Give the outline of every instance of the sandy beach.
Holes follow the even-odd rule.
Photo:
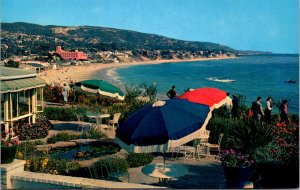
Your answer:
[[[57,69],[50,69],[42,72],[37,75],[43,79],[44,79],[47,84],[51,84],[52,82],[55,84],[63,85],[64,82],[69,83],[71,80],[75,82],[79,82],[78,81],[90,79],[90,77],[100,70],[112,68],[126,66],[142,65],[151,64],[159,64],[173,62],[183,62],[202,61],[213,60],[234,58],[236,57],[220,57],[218,58],[206,58],[192,59],[184,60],[180,59],[164,60],[150,60],[137,62],[123,63],[112,63],[108,64],[98,63],[93,63],[89,65],[69,66],[60,67]]]

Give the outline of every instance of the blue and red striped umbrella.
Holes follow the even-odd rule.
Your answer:
[[[146,105],[131,115],[116,131],[116,135],[115,142],[129,152],[143,153],[150,152],[163,152],[172,147],[177,147],[190,141],[196,138],[200,135],[201,131],[205,129],[208,122],[211,117],[211,112],[209,106],[195,103],[179,99],[173,99],[162,102],[162,101],[153,105]]]
[[[228,101],[226,92],[217,88],[205,87],[201,88],[197,88],[197,89],[186,92],[179,96],[179,99],[183,99],[187,100],[191,102],[208,105],[211,109],[211,110],[216,109],[220,107],[226,103],[226,101]]]

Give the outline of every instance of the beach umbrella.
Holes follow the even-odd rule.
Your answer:
[[[83,81],[82,81],[75,83],[75,87],[81,89],[81,90],[106,96],[119,99],[120,100],[124,100],[125,96],[123,92],[118,88],[112,84],[103,80],[85,80]]]
[[[211,116],[210,108],[206,105],[197,104],[185,100],[175,99],[170,100],[156,102],[152,105],[148,104],[144,106],[134,113],[123,123],[120,126],[116,131],[115,143],[119,144],[124,149],[129,152],[142,153],[161,152],[165,153],[169,148],[177,147],[190,141],[195,139],[200,135],[201,131],[206,129],[206,126]],[[165,154],[164,155],[164,162],[165,160]]]
[[[217,88],[205,87],[201,88],[199,88],[192,90],[186,92],[179,96],[179,99],[183,99],[187,100],[191,102],[208,105],[209,106],[211,110],[216,109],[220,107],[225,104],[229,100],[225,97],[227,97],[227,93],[224,91]]]

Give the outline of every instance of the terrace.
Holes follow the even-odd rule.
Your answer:
[[[90,175],[85,169],[102,158],[96,158],[78,161],[83,169],[80,171],[85,171],[87,172],[85,177],[75,177],[60,175],[54,175],[43,173],[24,171],[25,161],[16,158],[12,164],[5,164],[1,166],[2,173],[4,174],[8,172],[7,176],[9,176],[11,180],[7,180],[6,184],[1,184],[16,189],[23,187],[24,189],[31,188],[88,188],[165,188],[165,187],[178,189],[185,188],[225,188],[224,173],[220,162],[213,156],[200,159],[189,158],[185,159],[182,155],[177,159],[175,161],[173,157],[168,157],[167,162],[169,164],[177,164],[182,165],[188,168],[188,174],[183,177],[172,179],[167,185],[160,185],[158,178],[151,177],[144,174],[142,171],[143,166],[128,168],[130,183],[125,179],[120,178],[120,182],[116,182],[115,180],[111,180],[107,181],[107,178],[99,179],[92,179]],[[80,130],[76,132],[77,126],[77,122],[69,122],[51,121],[53,125],[53,130],[49,130],[49,135],[46,137],[38,140],[46,143],[48,139],[58,133],[65,132],[69,134],[81,134]],[[105,130],[104,133],[109,137],[104,141],[109,142],[114,138],[114,132]],[[156,155],[150,164],[160,163],[163,160],[162,155]],[[125,150],[120,150],[116,155],[123,157],[127,154]],[[70,145],[70,143],[61,141],[56,143],[59,146]],[[45,150],[46,145],[37,145],[36,148]],[[84,143],[90,140],[85,139]],[[53,148],[54,144],[49,145]],[[68,142],[75,142],[75,140],[71,141]]]
[[[176,159],[168,153],[166,163],[184,166],[189,171],[186,175],[173,179],[168,183],[163,184],[156,178],[144,174],[142,169],[147,165],[161,163],[163,159],[162,154],[157,153],[149,154],[131,154],[122,149],[102,157],[97,154],[77,160],[68,161],[64,159],[54,159],[49,154],[54,147],[60,147],[80,145],[90,142],[98,142],[113,143],[116,133],[112,130],[102,129],[86,117],[78,122],[77,113],[83,113],[87,110],[91,110],[112,115],[116,112],[121,112],[122,116],[119,122],[124,122],[132,112],[145,104],[145,102],[136,97],[119,102],[111,100],[100,100],[92,96],[77,93],[75,99],[70,92],[70,104],[66,106],[53,106],[44,108],[43,116],[37,115],[35,133],[32,132],[33,128],[27,128],[20,124],[21,132],[18,136],[22,142],[18,149],[16,158],[13,163],[1,165],[2,177],[2,184],[8,188],[108,188],[173,188],[177,189],[188,188],[206,189],[211,188],[226,188],[225,176],[221,161],[213,155],[202,158],[185,158],[182,154]],[[238,120],[233,120],[225,117],[221,108],[215,112],[207,127],[211,132],[209,143],[216,143],[220,133],[224,133],[224,139],[221,145],[221,149],[230,149],[243,150],[247,153],[256,156],[260,153],[268,153],[270,143],[274,138],[279,147],[283,141],[289,145],[276,150],[283,153],[299,146],[298,134],[299,128],[299,120],[290,114],[291,123],[286,125],[278,124],[278,115],[272,115],[273,122],[271,126],[264,123],[253,123],[244,118],[242,113]],[[112,179],[102,175],[94,176],[89,169],[93,166],[104,165],[111,162],[111,168],[115,165],[123,167],[129,174],[129,184],[126,178]],[[298,182],[297,173],[280,171],[290,179],[278,176],[290,183],[288,186],[274,183],[275,187],[295,187]],[[46,86],[44,90],[45,99],[58,103],[60,99],[54,96],[60,91],[58,86],[51,90]],[[299,156],[298,152],[288,153],[288,157],[284,158],[284,166],[289,166],[299,162]],[[253,177],[245,187],[261,187],[257,178]],[[269,155],[272,163],[283,157],[278,157],[286,154]],[[266,162],[264,157],[255,157],[256,164]],[[244,108],[240,113],[246,112],[248,108]],[[103,169],[97,168],[99,175]],[[47,130],[46,134],[39,132]],[[107,123],[106,118],[102,123]],[[278,136],[282,137],[279,142]],[[88,155],[93,154],[88,151]],[[125,94],[133,94],[129,92]]]

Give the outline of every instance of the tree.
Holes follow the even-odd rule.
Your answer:
[[[155,83],[152,84],[148,86],[146,83],[144,83],[140,86],[143,87],[145,89],[144,96],[148,96],[150,101],[150,102],[154,102],[156,98],[157,92],[157,88]]]

